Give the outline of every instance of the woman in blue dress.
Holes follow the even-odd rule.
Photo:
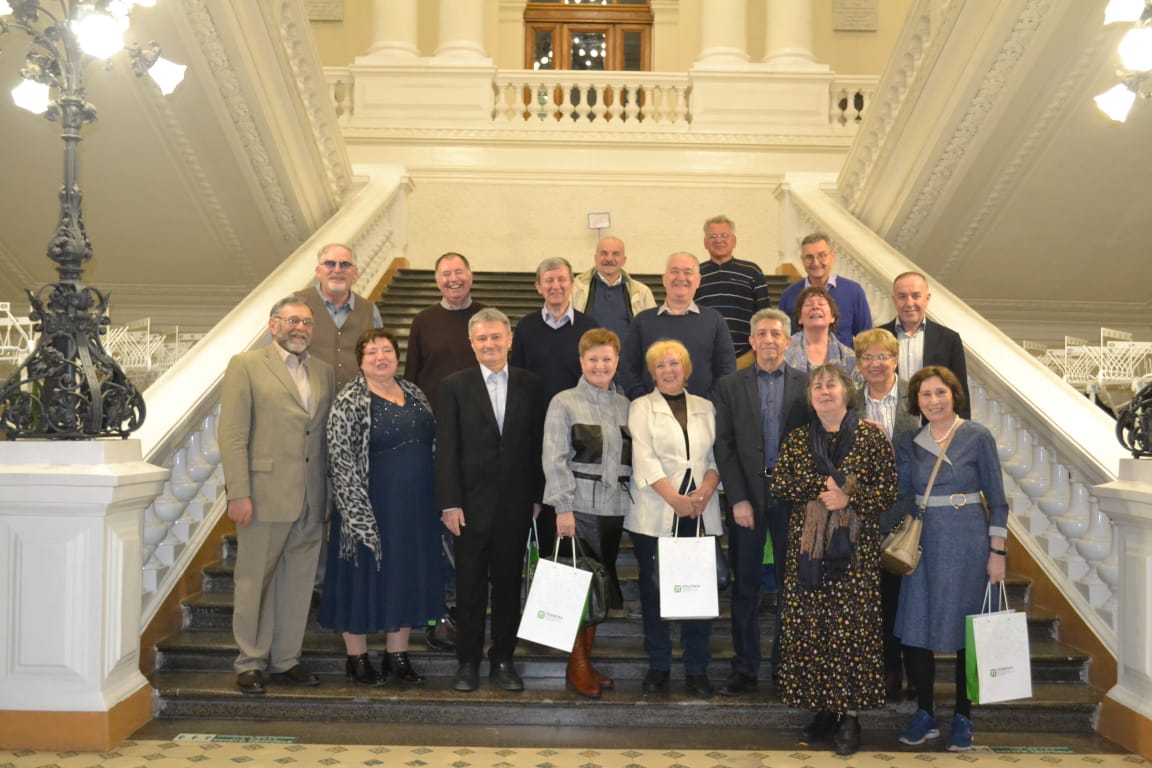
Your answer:
[[[957,377],[944,366],[927,366],[913,375],[908,386],[908,410],[913,416],[923,416],[927,424],[918,431],[904,435],[897,446],[897,462],[901,494],[914,492],[917,508],[924,504],[924,493],[939,455],[945,453],[924,510],[921,540],[922,558],[917,569],[905,577],[901,586],[895,632],[905,647],[906,663],[917,684],[918,710],[898,740],[912,746],[939,737],[934,710],[935,653],[956,653],[956,704],[947,743],[948,751],[966,751],[972,747],[971,703],[966,694],[965,655],[965,616],[980,612],[987,582],[997,584],[1005,579],[1008,507],[995,440],[985,426],[961,419],[956,412],[964,403],[963,389]],[[981,500],[982,493],[987,503],[987,514]]]
[[[435,504],[434,477],[434,419],[425,395],[412,383],[397,377],[398,351],[394,335],[383,329],[371,329],[360,336],[355,349],[361,373],[343,388],[333,403],[327,431],[333,499],[326,577],[319,615],[320,625],[342,633],[347,652],[346,675],[359,684],[379,685],[390,680],[404,684],[420,684],[425,678],[414,670],[408,656],[409,628],[425,626],[440,615],[443,599],[440,571],[440,525]],[[367,634],[386,632],[386,650],[378,673],[367,654]]]

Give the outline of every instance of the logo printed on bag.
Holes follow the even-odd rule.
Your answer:
[[[1015,670],[1015,666],[1005,666],[1003,667],[991,668],[988,673],[990,677],[995,677],[1000,674],[1012,674]]]
[[[701,589],[701,585],[697,584],[677,584],[673,586],[674,593],[688,593],[699,592]]]

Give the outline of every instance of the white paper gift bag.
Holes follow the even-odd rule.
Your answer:
[[[987,588],[982,613],[966,616],[966,669],[968,696],[975,703],[984,704],[1032,697],[1031,662],[1026,613],[1008,609],[1004,583],[1000,582],[1000,611],[991,611],[991,583]]]
[[[715,619],[719,614],[715,536],[683,537],[671,536],[658,538],[658,563],[661,619]],[[698,523],[697,532],[702,532],[703,525]]]
[[[592,574],[555,560],[543,558],[538,561],[517,634],[519,638],[571,653],[582,620]]]

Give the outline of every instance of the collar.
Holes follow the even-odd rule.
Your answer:
[[[826,288],[833,287],[837,286],[837,278],[835,272],[830,272],[826,283],[824,287]],[[810,283],[809,278],[806,277],[804,281],[804,287],[806,288],[811,287],[812,284]]]
[[[907,332],[904,328],[898,317],[897,317],[894,323],[897,338],[913,338],[917,335],[925,330],[926,326],[926,318],[922,320],[914,333]]]
[[[864,386],[864,392],[865,396],[869,401],[876,402],[882,402],[894,400],[898,400],[899,395],[898,388],[899,377],[897,376],[889,392],[881,397],[879,398],[874,398],[869,394],[867,385]]]
[[[482,364],[479,365],[484,380],[486,381],[493,376],[502,376],[507,379],[508,364],[506,364],[499,370],[493,370]]]
[[[297,359],[296,365],[302,366],[306,364],[309,358],[308,352],[306,350],[298,355],[289,351],[284,348],[277,342],[273,341],[273,346],[286,366],[290,366],[288,358],[293,357]]]
[[[626,274],[622,269],[615,283],[609,283],[594,267],[593,271],[596,278],[604,285],[610,287],[615,287],[623,284],[626,279]]]
[[[756,369],[757,376],[761,376],[772,377],[783,376],[786,364],[782,360],[775,370],[770,371],[761,367],[758,362],[754,362],[752,366]]]
[[[351,312],[355,307],[355,295],[350,289],[347,300],[342,305],[338,305],[327,297],[323,292],[319,283],[316,283],[316,290],[325,306],[330,310],[340,310],[347,309]]]
[[[565,321],[574,325],[575,321],[574,308],[570,300],[567,309],[561,316],[560,320],[555,320],[549,311],[546,305],[542,307],[541,314],[542,318],[546,324],[553,328],[559,328],[563,326]]]
[[[677,315],[668,306],[666,300],[657,310],[657,315],[668,314]],[[694,301],[691,301],[688,306],[687,310],[683,313],[678,314],[687,314],[691,313],[698,314],[700,313],[700,309]]]
[[[440,306],[449,311],[459,311],[464,310],[470,308],[472,301],[469,295],[465,304],[461,307],[453,307],[448,305],[445,299],[443,299],[439,302]]]

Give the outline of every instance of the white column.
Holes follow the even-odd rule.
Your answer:
[[[439,44],[435,54],[436,58],[487,60],[488,56],[483,45],[484,33],[484,16],[485,2],[478,0],[440,0],[439,13]]]
[[[818,64],[812,51],[812,0],[768,0],[768,13],[764,62],[772,70],[786,72],[827,72],[828,65]]]
[[[701,49],[693,67],[722,68],[745,65],[749,59],[746,49],[746,0],[710,0],[701,3],[700,23],[701,39]]]
[[[1108,692],[1100,714],[1100,734],[1136,751],[1138,729],[1134,730],[1131,724],[1142,718],[1146,727],[1152,719],[1152,460],[1122,459],[1116,481],[1093,487],[1099,506],[1115,524],[1119,547],[1118,624],[1117,628],[1118,652],[1116,685]]]
[[[140,671],[142,522],[144,510],[161,491],[167,470],[143,462],[139,440],[98,440],[77,442],[25,441],[0,443],[0,622],[0,747],[107,750],[151,719],[152,691]]]
[[[419,57],[419,50],[417,44],[418,0],[372,0],[372,41],[367,56],[358,58],[358,64],[365,60],[370,61],[393,59],[407,59]]]

